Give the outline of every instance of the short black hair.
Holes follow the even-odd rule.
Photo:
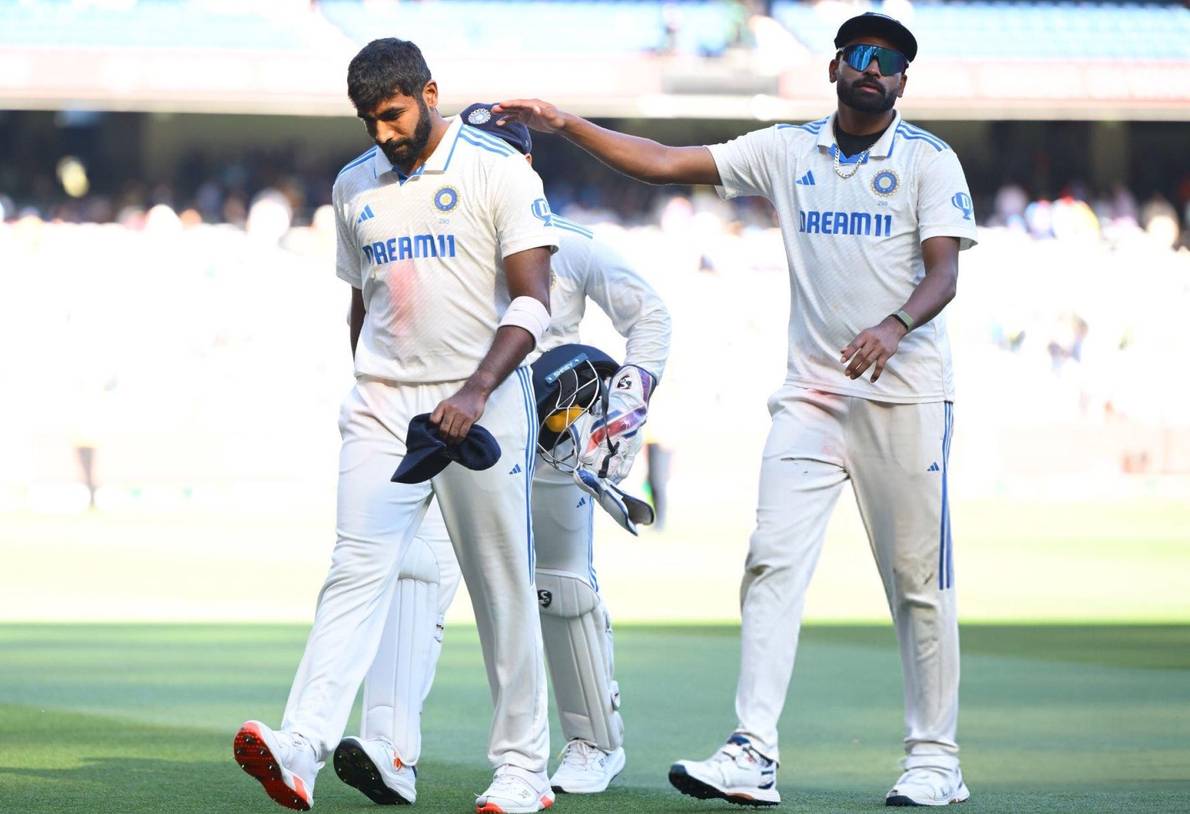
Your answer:
[[[350,61],[347,75],[348,95],[357,110],[370,111],[386,99],[397,94],[413,97],[417,96],[431,79],[430,71],[419,48],[411,42],[394,38],[384,38],[371,41]]]

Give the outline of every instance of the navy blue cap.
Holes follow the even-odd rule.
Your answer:
[[[475,103],[464,109],[460,115],[464,123],[468,125],[496,136],[507,142],[521,153],[527,155],[532,152],[532,138],[528,127],[517,121],[508,121],[503,125],[497,124],[501,117],[490,110],[495,104]]]
[[[899,21],[889,16],[874,12],[867,12],[846,20],[838,30],[834,43],[838,49],[859,38],[866,36],[877,36],[887,40],[911,62],[916,57],[918,46],[914,35]]]
[[[495,465],[501,454],[500,446],[491,433],[478,424],[473,424],[466,437],[457,445],[448,445],[441,437],[437,426],[430,423],[430,413],[423,413],[413,417],[407,431],[405,457],[391,478],[392,482],[411,484],[423,482],[440,473],[446,466],[455,461],[472,470],[485,470]]]

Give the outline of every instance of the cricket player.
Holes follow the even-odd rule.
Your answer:
[[[352,286],[351,336],[357,383],[342,406],[336,547],[279,731],[249,720],[234,737],[234,757],[276,802],[297,810],[311,808],[315,777],[342,737],[355,694],[379,647],[404,553],[435,496],[464,569],[475,578],[476,614],[495,707],[488,752],[496,777],[476,803],[479,812],[536,812],[553,804],[547,773],[548,727],[543,657],[533,573],[529,499],[537,420],[529,368],[523,362],[549,327],[549,260],[558,243],[540,179],[518,154],[501,141],[438,113],[438,87],[416,45],[399,39],[380,39],[365,45],[348,67],[348,95],[376,146],[343,168],[333,187],[338,233],[337,274]],[[457,445],[480,419],[501,450],[497,464],[479,472],[453,463],[427,482],[408,484],[389,481],[404,457],[410,419],[427,412],[442,441]]]
[[[542,633],[562,730],[567,742],[550,783],[555,792],[602,793],[625,765],[619,687],[614,678],[612,629],[593,566],[593,502],[568,474],[539,459],[534,469],[532,513]],[[361,736],[344,738],[334,755],[338,775],[378,804],[413,803],[416,799],[416,767],[421,753],[421,710],[435,673],[444,630],[444,616],[459,586],[460,568],[440,513],[432,507],[405,557],[379,651],[366,678]],[[670,315],[656,292],[613,251],[584,228],[552,214],[549,219],[558,232],[559,250],[552,259],[551,325],[537,348],[544,351],[577,341],[588,298],[604,311],[627,342],[624,364],[611,379],[609,407],[610,446],[616,449],[607,461],[610,480],[617,482],[627,474],[642,443],[650,394],[663,373],[670,346]],[[500,137],[531,162],[531,134],[519,122],[497,127],[489,105],[475,104],[465,109],[459,118],[474,128]],[[478,587],[481,576],[469,569],[464,551],[455,547],[475,607],[491,600]],[[594,472],[604,467],[607,442],[586,450],[582,463]]]
[[[909,30],[891,17],[870,13],[846,20],[837,33],[827,75],[837,88],[838,108],[832,115],[801,125],[778,124],[712,147],[672,147],[606,130],[537,100],[516,100],[495,107],[504,120],[519,119],[535,129],[560,133],[617,170],[652,183],[716,184],[725,197],[764,196],[774,205],[782,229],[791,281],[788,372],[784,385],[769,401],[772,423],[761,465],[758,508],[741,590],[743,651],[736,700],[737,727],[723,746],[706,761],[679,761],[670,770],[670,782],[687,795],[753,804],[779,803],[775,776],[779,759],[777,726],[792,672],[806,588],[820,552],[829,516],[846,481],[853,486],[894,620],[902,660],[906,717],[904,772],[885,797],[888,805],[939,805],[968,799],[956,746],[959,655],[947,482],[954,387],[943,309],[955,295],[959,251],[975,244],[976,231],[971,199],[958,158],[941,139],[903,120],[893,106],[906,90],[907,68],[918,47]]]

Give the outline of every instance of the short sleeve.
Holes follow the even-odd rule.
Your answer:
[[[332,195],[336,226],[336,275],[356,288],[362,290],[363,280],[359,249],[353,232],[349,224],[352,223],[349,202],[343,200],[340,188],[336,185]]]
[[[716,188],[721,196],[728,199],[745,196],[759,196],[772,199],[774,186],[771,180],[776,170],[776,158],[778,154],[778,129],[774,127],[750,132],[724,143],[708,146],[721,178],[721,185]]]
[[[968,249],[977,243],[977,231],[973,203],[961,165],[953,150],[946,149],[935,153],[922,161],[922,166],[918,173],[918,227],[921,242],[936,236],[949,236],[960,239],[960,250]]]
[[[557,250],[559,240],[550,224],[551,213],[540,178],[519,155],[493,162],[489,180],[490,202],[502,258],[531,248],[548,247],[553,252]]]

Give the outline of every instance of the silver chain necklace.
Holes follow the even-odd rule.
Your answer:
[[[853,164],[851,171],[845,174],[840,160],[841,151],[836,144],[832,149],[834,170],[837,176],[845,180],[851,178],[857,173],[859,168],[868,160],[870,150],[866,150],[861,153]]]

